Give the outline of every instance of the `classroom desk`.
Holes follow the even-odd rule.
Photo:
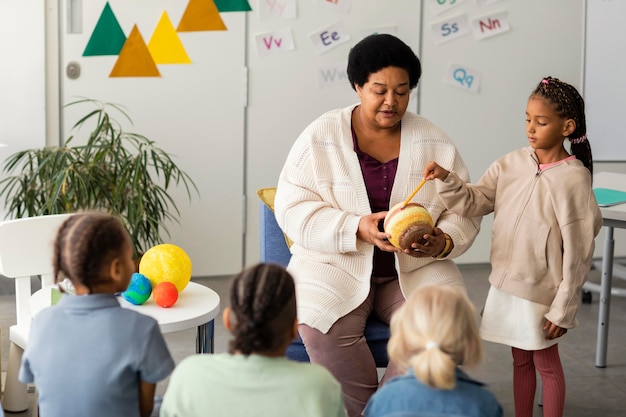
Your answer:
[[[606,367],[606,363],[608,331],[614,262],[614,228],[619,228],[626,229],[626,203],[609,207],[601,207],[603,219],[603,225],[606,229],[605,241],[603,250],[601,282],[599,290],[600,294],[596,359],[595,363],[596,367],[602,368]],[[613,173],[607,172],[602,172],[594,174],[593,186],[600,188],[608,188],[626,191],[626,174]],[[589,283],[585,285],[586,289],[595,289],[593,285]]]
[[[157,320],[162,333],[175,332],[191,328],[197,328],[196,347],[196,353],[214,353],[214,320],[220,310],[220,297],[215,291],[203,285],[193,282],[189,282],[186,288],[181,292],[178,300],[175,305],[169,308],[163,308],[156,305],[151,297],[144,305],[133,305],[120,296],[118,300],[121,306],[152,317]],[[51,305],[51,287],[44,287],[33,294],[29,301],[29,308],[33,316],[43,309]]]

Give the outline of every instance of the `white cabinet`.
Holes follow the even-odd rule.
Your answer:
[[[133,120],[135,125],[127,125],[128,130],[144,135],[172,154],[175,160],[194,180],[200,192],[188,203],[185,189],[175,190],[174,195],[180,210],[180,224],[167,224],[172,237],[168,242],[181,246],[193,260],[193,276],[232,274],[240,270],[243,262],[244,194],[243,184],[244,166],[244,109],[245,13],[222,13],[221,17],[228,30],[214,31],[178,32],[178,36],[190,60],[191,64],[158,64],[159,77],[108,77],[119,56],[82,56],[107,1],[103,0],[76,1],[62,0],[59,4],[60,26],[60,102],[66,104],[81,96],[121,104]],[[146,45],[165,11],[173,26],[177,27],[188,2],[178,0],[108,0],[109,5],[126,37],[136,25]],[[62,109],[62,139],[71,135],[70,128],[88,109],[82,105]],[[66,75],[66,68],[71,63],[80,67],[80,76],[73,80]]]

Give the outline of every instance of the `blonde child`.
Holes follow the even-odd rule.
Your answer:
[[[591,266],[595,238],[603,220],[592,189],[592,154],[587,136],[583,99],[573,86],[550,76],[540,81],[530,96],[526,109],[526,134],[530,146],[511,152],[495,161],[475,185],[466,184],[453,172],[449,172],[434,162],[426,164],[424,178],[435,179],[438,192],[448,209],[460,215],[482,216],[493,212],[490,288],[484,309],[480,330],[483,339],[512,346],[514,372],[514,393],[516,417],[532,416],[536,384],[536,370],[540,373],[543,384],[543,416],[558,417],[563,415],[565,396],[565,380],[557,346],[558,339],[576,325],[576,313],[581,300],[581,290]],[[564,140],[569,139],[571,155],[565,148]]]
[[[416,289],[410,296],[407,301],[393,316],[391,322],[391,336],[388,347],[390,359],[407,371],[404,375],[390,380],[377,391],[370,400],[365,410],[365,417],[378,417],[435,415],[440,416],[502,417],[502,408],[493,395],[485,389],[481,383],[472,379],[460,369],[459,365],[475,365],[481,360],[483,351],[478,331],[476,313],[464,290],[457,287],[443,286],[428,286]]]
[[[56,282],[66,277],[71,281],[76,295],[64,294],[56,305],[41,311],[34,319],[31,325],[29,343],[24,353],[19,378],[22,383],[34,383],[37,388],[40,414],[47,417],[151,416],[156,383],[166,378],[174,368],[174,363],[156,321],[150,317],[120,306],[115,294],[125,290],[135,269],[130,238],[120,221],[111,215],[98,213],[75,214],[61,225],[54,243],[54,273]]]
[[[161,408],[161,417],[248,416],[264,417],[287,416],[332,417],[346,417],[339,384],[325,368],[315,364],[294,362],[285,357],[286,349],[297,334],[295,286],[291,275],[279,265],[261,263],[250,267],[235,276],[231,284],[230,306],[224,309],[223,318],[225,327],[232,335],[228,353],[209,355],[194,355],[183,360],[176,368],[169,382]]]

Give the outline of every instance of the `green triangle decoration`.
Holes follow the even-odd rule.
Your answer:
[[[107,2],[101,14],[84,51],[82,56],[118,55],[126,41],[126,37],[121,27],[108,2]]]
[[[217,7],[219,12],[233,12],[250,11],[252,10],[247,0],[214,0],[214,2]]]

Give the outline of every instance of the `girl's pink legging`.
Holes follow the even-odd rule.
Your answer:
[[[514,393],[515,413],[516,417],[532,417],[536,387],[536,371],[538,371],[542,380],[543,417],[563,417],[565,398],[565,379],[558,351],[558,343],[548,348],[534,351],[527,351],[513,347],[512,351],[514,370]]]
[[[303,324],[299,325],[299,332],[302,338],[312,363],[320,364],[327,368],[341,384],[345,407],[349,417],[355,417],[360,416],[369,398],[377,389],[379,384],[376,366],[370,350],[363,335],[366,321],[373,311],[381,320],[388,323],[393,312],[404,303],[404,298],[400,290],[398,279],[394,277],[390,278],[373,278],[370,293],[364,303],[347,315],[336,321],[326,335],[318,330]],[[398,369],[390,362],[381,383],[398,374]]]

